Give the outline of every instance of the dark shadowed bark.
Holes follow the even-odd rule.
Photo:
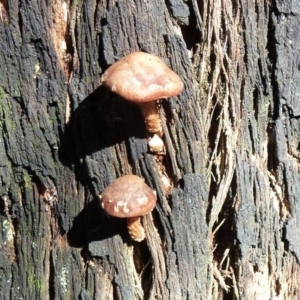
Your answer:
[[[299,299],[300,217],[300,179],[299,174],[300,146],[300,40],[299,36],[300,6],[297,1],[282,1],[172,0],[166,1],[122,0],[116,1],[0,0],[0,299],[124,299]],[[158,104],[163,126],[166,155],[155,155],[149,152],[147,145],[148,134],[138,107],[121,99],[100,85],[100,78],[107,67],[133,51],[144,51],[161,57],[184,81],[184,90],[180,95]],[[107,216],[100,208],[98,196],[113,180],[125,174],[137,174],[157,193],[158,203],[153,213],[142,217],[147,239],[139,243],[131,241],[124,220]],[[171,191],[164,188],[162,174],[173,184]]]

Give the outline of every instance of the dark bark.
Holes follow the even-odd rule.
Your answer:
[[[195,1],[94,1],[31,1],[1,0],[0,5],[0,265],[0,299],[263,299],[298,299],[300,292],[298,287],[300,242],[297,232],[299,222],[299,110],[299,43],[300,7],[297,1]],[[125,55],[138,50],[158,55],[182,78],[185,88],[180,96],[161,102],[160,108],[167,153],[158,157],[148,152],[147,133],[138,106],[126,102],[99,85],[101,75],[106,68]],[[111,181],[125,174],[136,174],[158,193],[158,203],[153,213],[142,218],[147,238],[139,244],[129,238],[125,221],[107,216],[100,208],[98,196]],[[163,187],[160,172],[164,172],[173,185],[170,195]]]

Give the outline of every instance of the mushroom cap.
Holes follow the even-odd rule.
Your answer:
[[[102,202],[102,207],[109,215],[121,218],[128,218],[133,217],[142,216],[152,211],[156,204],[156,194],[148,185],[144,183],[143,179],[135,175],[126,175],[117,179],[110,184],[102,193],[100,197]]]
[[[151,54],[140,52],[135,52],[126,56],[108,68],[102,76],[101,81],[107,88],[129,101],[141,103],[175,96],[181,93],[183,89],[183,83],[179,76],[174,72],[158,57]]]

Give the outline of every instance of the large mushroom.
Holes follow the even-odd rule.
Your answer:
[[[126,100],[136,103],[140,108],[145,120],[147,130],[151,133],[155,133],[162,137],[162,130],[161,119],[157,107],[157,100],[164,99],[178,95],[183,91],[183,83],[179,76],[168,67],[161,59],[154,55],[141,52],[134,52],[124,57],[107,69],[101,79],[101,83],[113,92],[119,95]]]
[[[142,241],[145,237],[145,233],[140,221],[140,217],[149,213],[152,211],[156,204],[156,193],[139,177],[135,175],[125,175],[112,182],[102,193],[99,197],[101,201],[101,206],[106,213],[112,216],[120,218],[126,218],[129,233],[133,240],[138,241]]]

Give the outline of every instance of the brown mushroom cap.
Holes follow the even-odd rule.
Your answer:
[[[135,175],[126,175],[119,178],[112,182],[102,193],[100,197],[102,201],[102,207],[109,215],[121,218],[128,218],[133,217],[142,216],[152,211],[156,204],[156,196],[153,190],[139,177]]]
[[[102,76],[101,81],[105,86],[125,99],[133,102],[137,102],[141,103],[175,96],[181,93],[183,89],[183,84],[179,76],[170,69],[161,59],[154,55],[141,52],[135,52],[126,56],[108,68]]]

